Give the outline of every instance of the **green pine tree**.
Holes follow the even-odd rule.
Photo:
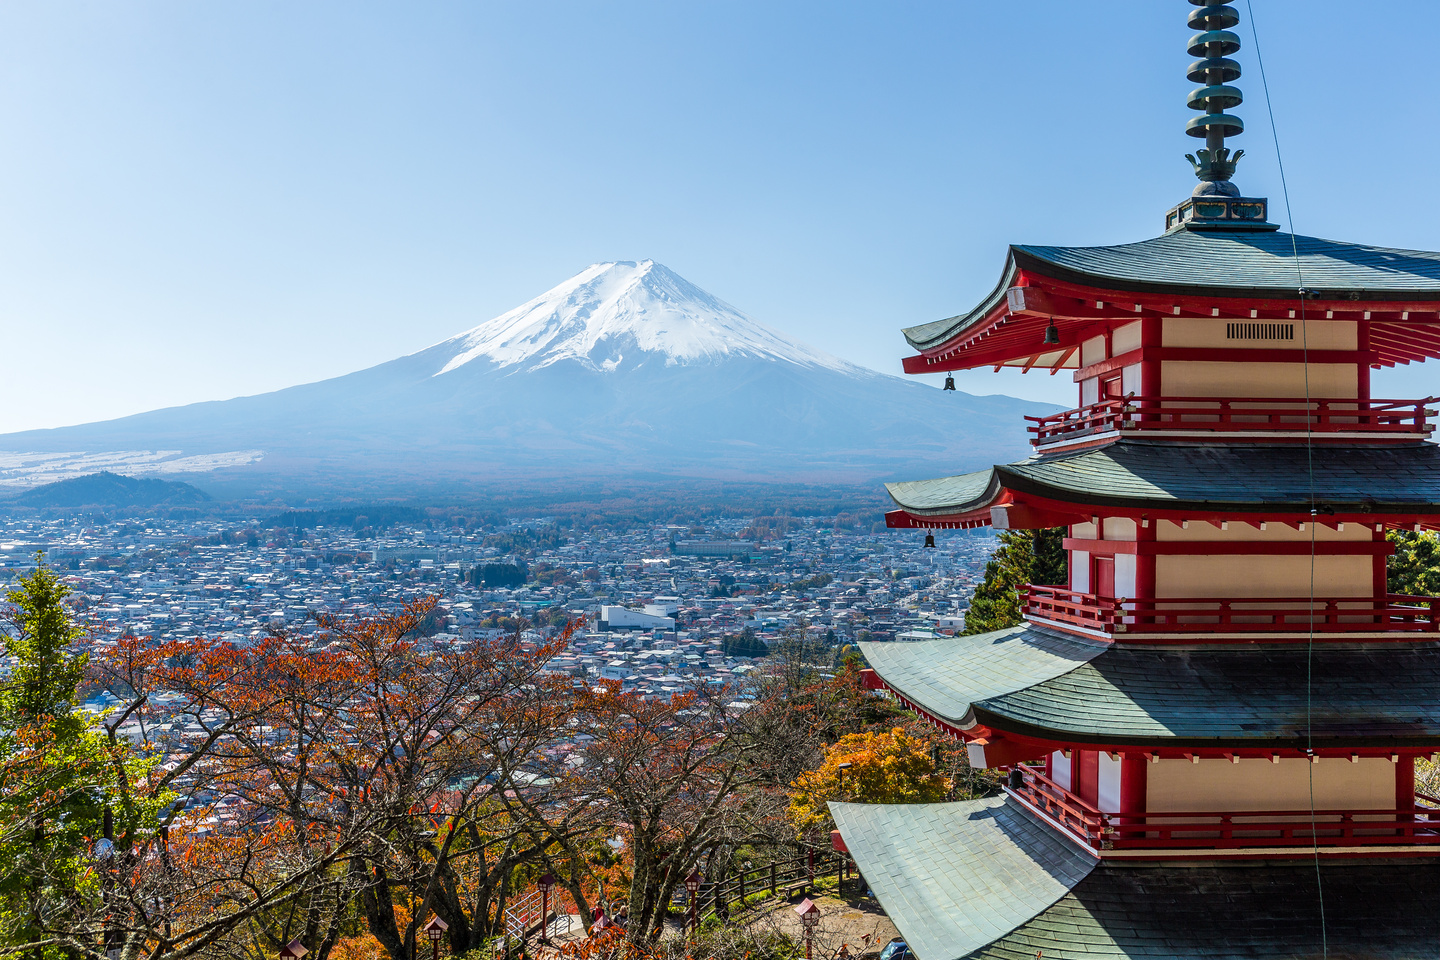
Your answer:
[[[758,637],[750,627],[745,627],[739,635],[726,637],[722,642],[722,653],[727,656],[755,658],[760,658],[768,655],[769,649],[763,640]]]
[[[965,620],[965,634],[977,634],[1006,628],[1021,623],[1020,590],[1025,584],[1065,584],[1068,579],[1067,559],[1063,547],[1064,527],[1037,530],[1003,531],[998,534],[1001,544],[987,565],[983,580],[975,589]]]
[[[1440,596],[1440,536],[1433,532],[1390,531],[1385,538],[1395,547],[1395,553],[1389,560],[1387,568],[1387,588],[1390,593],[1417,596]]]
[[[64,603],[69,590],[54,572],[42,566],[18,579],[18,586],[7,594],[12,631],[3,640],[5,651],[17,660],[11,674],[0,686],[0,952],[11,952],[24,945],[76,936],[101,895],[95,873],[96,843],[104,834],[107,808],[118,807],[109,819],[112,829],[117,819],[133,839],[141,817],[153,823],[159,800],[137,805],[115,795],[119,774],[141,778],[149,764],[112,745],[91,715],[79,708],[78,691],[87,660],[73,648],[83,634]],[[60,943],[25,950],[26,957],[49,959],[76,955]]]

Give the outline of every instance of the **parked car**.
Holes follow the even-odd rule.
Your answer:
[[[914,956],[909,949],[902,937],[895,937],[887,944],[880,953],[879,960],[914,960]]]

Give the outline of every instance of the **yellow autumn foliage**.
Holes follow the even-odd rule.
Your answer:
[[[926,743],[897,728],[887,732],[871,732],[847,735],[829,748],[820,767],[802,774],[791,784],[789,816],[799,835],[833,828],[827,804],[831,799],[884,804],[935,802],[944,800],[950,788],[950,782],[937,772]],[[852,764],[844,772],[842,793],[840,763]]]

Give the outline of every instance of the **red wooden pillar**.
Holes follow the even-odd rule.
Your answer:
[[[1155,358],[1156,351],[1162,346],[1163,334],[1163,319],[1159,317],[1143,317],[1141,324],[1140,395],[1146,398],[1159,398],[1162,394],[1162,380],[1161,361]]]
[[[1091,807],[1098,807],[1098,752],[1094,750],[1077,750],[1072,752],[1072,792]]]
[[[1377,553],[1373,558],[1372,574],[1373,582],[1372,586],[1374,600],[1381,601],[1388,597],[1388,555],[1384,553]],[[1371,529],[1372,542],[1383,544],[1386,540],[1386,534],[1382,524],[1380,530]]]
[[[1143,754],[1126,753],[1122,761],[1120,801],[1120,813],[1144,813],[1146,808],[1148,773],[1148,761]]]
[[[1357,398],[1362,401],[1368,401],[1371,397],[1370,386],[1371,368],[1368,360],[1363,355],[1368,354],[1371,348],[1370,339],[1370,321],[1361,320],[1357,325],[1357,349],[1362,354],[1362,358],[1357,365]]]
[[[1143,819],[1138,815],[1145,814],[1147,807],[1148,762],[1143,754],[1127,753],[1122,759],[1119,805],[1120,816],[1115,820],[1118,826],[1143,824]],[[1143,835],[1125,829],[1121,834],[1122,839],[1137,835]]]
[[[1415,803],[1414,757],[1402,755],[1394,765],[1396,769],[1395,801],[1398,821],[1414,820]],[[1413,828],[1401,831],[1407,836],[1413,834]]]
[[[1138,615],[1138,611],[1148,606],[1153,610],[1153,602],[1157,594],[1157,558],[1153,551],[1139,546],[1139,544],[1154,544],[1157,540],[1157,520],[1147,520],[1143,519],[1136,521],[1136,532],[1137,548],[1135,560],[1135,599],[1146,602],[1137,605],[1136,624],[1153,622],[1153,618],[1146,618]]]

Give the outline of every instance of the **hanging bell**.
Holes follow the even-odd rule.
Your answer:
[[[947,375],[942,389],[945,391],[955,391],[956,389],[955,383],[953,375]]]
[[[935,548],[936,546],[934,535],[927,533],[924,540],[923,548]]]
[[[1046,327],[1043,342],[1048,345],[1058,345],[1060,342],[1058,328],[1052,323]]]

